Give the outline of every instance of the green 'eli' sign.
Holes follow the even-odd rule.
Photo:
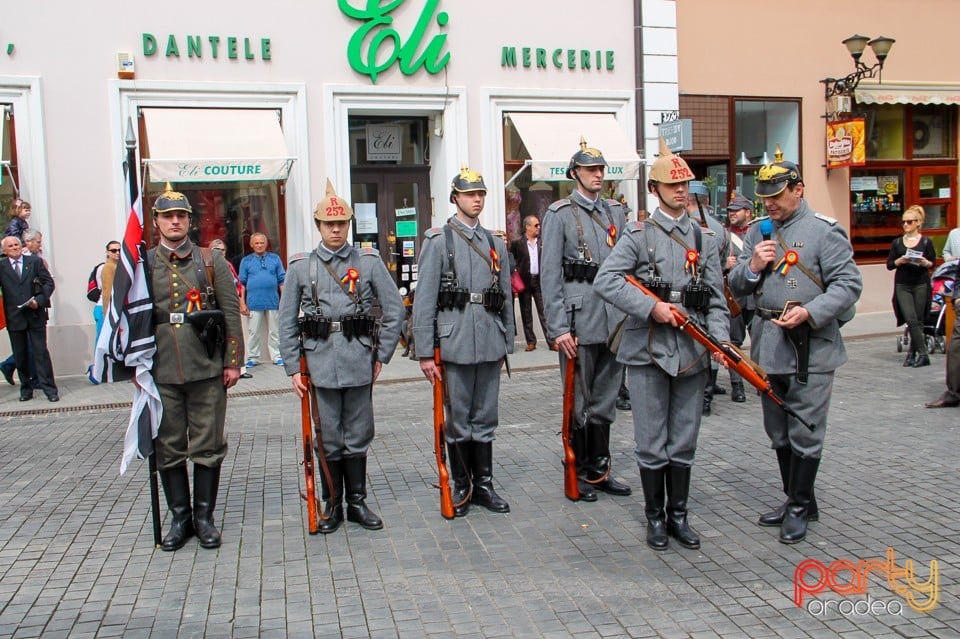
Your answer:
[[[372,1],[368,0],[362,8],[353,7],[350,0],[338,0],[338,7],[344,15],[364,23],[354,32],[348,43],[347,56],[350,67],[360,74],[368,75],[375,85],[378,76],[396,63],[403,75],[412,75],[422,68],[431,74],[436,74],[443,70],[452,56],[449,51],[444,52],[447,36],[443,33],[435,34],[420,51],[432,21],[441,28],[447,25],[450,16],[444,11],[437,12],[440,0],[425,0],[420,15],[408,37],[404,39],[392,25],[394,19],[390,14],[408,0]]]

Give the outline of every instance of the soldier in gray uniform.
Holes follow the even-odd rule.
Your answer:
[[[725,259],[730,251],[730,243],[729,236],[725,228],[714,216],[706,204],[709,200],[709,190],[704,182],[694,180],[689,183],[689,191],[687,197],[687,211],[691,218],[704,229],[713,234],[718,248],[718,255],[722,269],[725,271]],[[727,392],[717,384],[717,378],[720,365],[715,361],[711,363],[709,377],[704,393],[702,414],[709,417],[712,413],[712,403],[714,395],[722,395]]]
[[[578,357],[578,378],[575,388],[575,419],[572,442],[577,462],[580,500],[591,502],[598,500],[596,489],[617,496],[631,495],[631,488],[613,478],[609,443],[611,425],[616,418],[616,403],[623,368],[607,345],[625,315],[596,296],[593,282],[598,269],[611,253],[624,227],[626,214],[620,201],[600,198],[607,163],[599,150],[589,147],[581,136],[580,149],[571,158],[565,175],[576,182],[576,187],[569,198],[557,201],[549,207],[542,222],[541,287],[544,301],[548,336],[558,345],[561,371],[565,370],[567,358]],[[640,396],[633,396],[633,404],[644,399]]]
[[[670,306],[676,306],[720,341],[728,339],[728,312],[722,290],[723,285],[715,236],[695,223],[685,212],[688,183],[694,176],[684,160],[671,154],[661,139],[661,154],[650,171],[648,187],[661,204],[645,222],[632,222],[598,274],[594,285],[598,295],[628,315],[617,359],[627,365],[627,382],[633,402],[636,453],[644,495],[648,545],[655,550],[665,550],[672,535],[685,548],[700,548],[700,538],[688,524],[687,501],[700,424],[704,389],[709,377],[710,357],[706,349],[677,327]],[[626,274],[636,276],[661,297],[658,301],[624,281]]]
[[[453,499],[455,516],[463,517],[473,503],[499,513],[509,512],[509,504],[496,493],[492,479],[492,445],[499,420],[498,410],[500,370],[508,354],[513,352],[515,329],[507,250],[504,241],[480,225],[478,220],[485,203],[486,189],[482,176],[464,166],[452,182],[449,201],[456,206],[456,212],[443,227],[426,231],[419,261],[417,290],[413,308],[414,342],[421,369],[431,383],[440,383],[440,376],[433,359],[434,339],[439,339],[447,391],[446,402],[446,440],[454,484]]]
[[[401,297],[378,252],[371,248],[357,249],[346,241],[353,213],[348,203],[339,198],[328,179],[326,196],[316,207],[314,218],[322,240],[314,251],[291,256],[279,308],[280,351],[286,373],[290,376],[297,396],[309,392],[300,373],[299,363],[301,338],[319,411],[320,438],[332,486],[322,472],[322,498],[326,503],[318,531],[325,534],[335,532],[344,520],[343,499],[345,493],[347,505],[346,519],[370,530],[381,530],[384,522],[365,505],[367,452],[375,433],[372,399],[372,387],[384,364],[389,362],[399,341],[400,323],[404,312]],[[376,307],[383,309],[380,318],[374,313]]]
[[[168,186],[153,205],[154,225],[160,233],[160,243],[147,254],[157,347],[152,371],[161,399],[163,411],[155,447],[160,478],[172,517],[169,531],[162,541],[162,550],[176,551],[195,533],[202,548],[218,548],[221,544],[221,535],[213,523],[221,465],[228,449],[224,433],[227,392],[239,379],[243,345],[238,295],[229,265],[220,252],[195,246],[187,236],[192,209],[187,198]],[[223,318],[213,320],[216,326],[199,330],[190,319],[200,319],[197,311]],[[187,459],[193,460],[194,476],[192,509],[187,465]]]
[[[774,391],[806,421],[817,426],[812,433],[765,396],[762,401],[765,428],[777,456],[786,502],[779,508],[760,517],[760,526],[780,526],[780,542],[791,544],[805,539],[808,521],[819,519],[813,486],[820,463],[835,370],[848,360],[839,328],[842,321],[849,320],[862,290],[862,281],[847,234],[835,220],[813,212],[804,198],[804,184],[797,165],[783,160],[778,151],[775,162],[760,168],[755,189],[769,216],[753,224],[744,237],[743,250],[727,281],[735,295],[753,294],[756,300],[755,316],[750,330],[752,358],[767,372]]]

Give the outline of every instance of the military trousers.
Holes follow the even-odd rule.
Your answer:
[[[613,424],[617,416],[616,401],[623,370],[623,365],[616,361],[616,355],[610,351],[605,344],[590,344],[578,346],[578,355],[579,377],[575,386],[575,418],[579,428],[589,423]],[[566,368],[567,357],[560,351],[560,363],[561,381]]]
[[[159,471],[183,465],[189,458],[195,464],[211,468],[219,467],[228,449],[224,432],[227,392],[221,375],[207,379],[180,384],[157,384],[163,410],[155,447]]]
[[[947,389],[943,394],[942,399],[949,401],[955,400],[960,401],[960,312],[958,312],[955,319],[949,344],[946,355],[946,381]],[[953,299],[948,299],[946,303],[952,303]]]
[[[747,332],[746,317],[745,319],[746,312],[742,311],[737,317],[730,317],[729,322],[729,327],[730,343],[738,347],[742,346],[745,340]],[[729,369],[729,376],[731,383],[738,382],[742,382],[742,378],[735,370]]]
[[[792,417],[788,416],[780,406],[764,395],[761,396],[764,425],[767,434],[771,441],[771,448],[778,449],[789,445],[795,453],[806,458],[820,458],[824,441],[828,411],[831,397],[834,378],[834,372],[825,373],[809,373],[807,385],[797,383],[795,374],[770,374],[768,378],[775,393],[789,406],[808,423],[817,425],[813,432]]]
[[[703,404],[702,398],[709,374],[706,369],[697,373],[675,377],[670,375],[654,364],[627,367],[627,386],[630,392],[632,407],[636,448],[635,453],[639,468],[646,470],[655,470],[671,465],[690,467],[694,462],[701,420]]]
[[[375,430],[372,400],[372,383],[362,386],[339,389],[315,387],[320,423],[320,436],[322,440],[324,453],[328,459],[337,460],[348,457],[365,456],[374,436]]]
[[[484,443],[492,442],[495,437],[495,430],[499,421],[498,409],[501,365],[498,361],[463,365],[443,362],[447,389],[447,411],[446,438],[448,443],[456,443],[472,441]]]

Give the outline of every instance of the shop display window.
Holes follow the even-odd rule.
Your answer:
[[[212,239],[221,239],[226,243],[228,259],[237,266],[245,255],[251,253],[250,238],[254,233],[264,233],[269,241],[269,251],[279,254],[282,260],[286,261],[285,249],[282,239],[285,235],[281,222],[277,182],[232,182],[228,183],[196,183],[172,184],[173,189],[183,193],[189,200],[193,209],[189,237],[196,244],[205,248]],[[150,206],[163,191],[164,185],[151,184],[146,201],[150,203],[145,209],[145,215],[149,216]],[[154,226],[152,236],[153,246],[159,241],[159,236]]]
[[[14,129],[13,105],[0,103],[0,155],[3,164],[0,168],[0,209],[4,226],[9,219],[12,209],[12,205],[17,193],[16,183],[19,179]]]
[[[867,166],[850,170],[851,238],[858,261],[865,263],[885,260],[892,241],[901,234],[900,216],[905,209],[916,204],[923,207],[926,215],[923,232],[932,238],[939,252],[948,231],[957,225],[956,206],[957,157],[955,132],[957,123],[956,107],[936,105],[861,105],[866,122]]]

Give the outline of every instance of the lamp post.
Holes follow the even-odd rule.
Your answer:
[[[829,100],[832,96],[843,95],[851,95],[864,78],[878,78],[878,81],[882,81],[881,74],[884,63],[895,40],[882,36],[872,39],[866,36],[855,35],[842,40],[854,61],[855,71],[841,78],[828,77],[820,81],[825,85],[825,99]],[[872,49],[877,61],[870,67],[860,60],[867,45]]]

